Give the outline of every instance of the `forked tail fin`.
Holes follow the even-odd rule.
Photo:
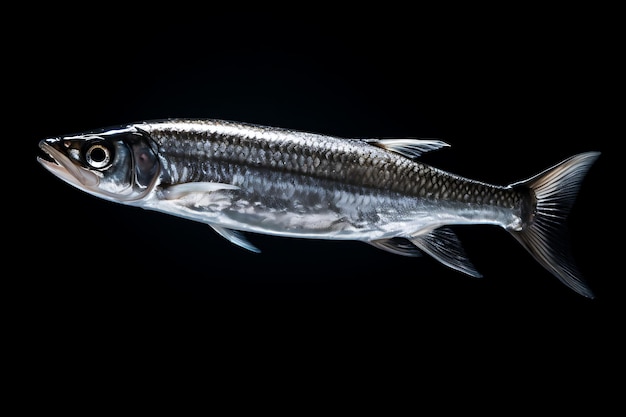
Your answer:
[[[537,175],[524,181],[512,184],[514,188],[530,190],[532,202],[529,208],[522,230],[509,230],[513,235],[532,255],[536,260],[566,285],[583,296],[593,298],[593,294],[575,265],[570,249],[566,226],[566,219],[571,209],[582,181],[591,166],[599,156],[600,152],[588,152],[573,156]]]

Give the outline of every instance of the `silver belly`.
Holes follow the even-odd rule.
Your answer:
[[[240,189],[219,191],[172,200],[162,199],[156,194],[143,207],[229,229],[289,237],[355,240],[367,241],[395,237],[405,237],[448,224],[460,224],[481,223],[501,224],[512,214],[504,212],[499,213],[488,207],[475,208],[456,201],[432,200],[369,187],[354,186],[307,176],[284,173],[261,172],[256,175],[233,175],[229,178],[219,178],[221,182],[227,181]]]

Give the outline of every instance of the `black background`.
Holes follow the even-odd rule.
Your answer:
[[[613,154],[607,149],[616,136],[608,129],[618,113],[606,99],[614,96],[617,59],[612,43],[616,33],[606,13],[579,10],[371,10],[360,13],[303,7],[300,11],[226,10],[129,13],[97,11],[31,23],[11,37],[22,40],[10,65],[15,71],[6,87],[20,94],[10,103],[19,132],[4,142],[24,146],[17,159],[27,184],[19,183],[9,198],[22,229],[9,253],[19,252],[20,274],[9,273],[21,301],[14,316],[28,318],[27,334],[71,363],[75,355],[90,357],[97,346],[126,357],[132,343],[148,339],[134,357],[168,344],[184,350],[200,346],[234,351],[250,365],[291,355],[307,363],[323,363],[332,357],[359,367],[401,368],[410,373],[434,360],[442,367],[503,365],[521,374],[528,365],[537,374],[613,369],[602,362],[616,351],[623,328],[623,271],[610,266],[622,244],[619,203],[613,193],[619,178],[609,174]],[[460,175],[502,185],[526,178],[576,153],[593,150],[604,152],[586,177],[569,220],[573,253],[597,298],[589,300],[568,289],[533,260],[505,230],[489,226],[455,227],[469,257],[485,278],[474,279],[450,270],[430,258],[403,258],[357,242],[310,241],[249,235],[262,254],[252,254],[227,242],[205,225],[104,201],[73,189],[44,170],[36,161],[40,139],[144,120],[171,117],[222,118],[347,137],[438,137],[453,146],[424,156],[424,161]],[[78,341],[78,348],[66,350],[68,340]],[[553,364],[547,368],[535,364],[538,359]],[[260,355],[262,346],[275,354]]]

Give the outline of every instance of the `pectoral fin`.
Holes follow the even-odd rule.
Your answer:
[[[454,269],[474,277],[482,277],[467,257],[457,236],[452,230],[446,227],[442,227],[426,233],[413,236],[409,239],[414,245],[440,262]]]
[[[194,194],[203,194],[225,190],[239,190],[240,187],[233,185],[224,183],[202,182],[192,182],[190,183],[186,183],[168,186],[169,187],[164,188],[163,192],[166,199],[171,200],[179,199]]]
[[[242,232],[230,229],[224,228],[220,226],[210,225],[217,233],[228,240],[232,243],[250,251],[257,253],[262,252],[257,247],[250,243]]]

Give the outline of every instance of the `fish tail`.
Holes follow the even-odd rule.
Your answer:
[[[571,252],[566,225],[566,219],[572,207],[581,184],[588,170],[599,156],[600,152],[588,152],[573,156],[531,178],[511,185],[516,189],[529,195],[522,213],[524,222],[521,230],[509,230],[537,261],[566,285],[578,293],[589,298],[594,298],[593,294],[576,266]]]

